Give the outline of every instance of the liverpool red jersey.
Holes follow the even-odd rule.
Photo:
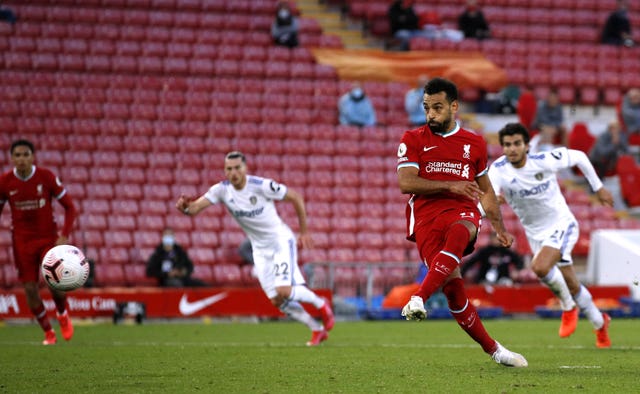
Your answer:
[[[66,192],[60,180],[49,170],[33,166],[33,172],[27,179],[23,179],[16,175],[15,170],[8,171],[0,177],[0,204],[8,202],[11,208],[12,226],[14,237],[22,239],[57,237],[57,226],[54,219],[52,203],[53,198],[61,198]]]
[[[463,129],[457,125],[454,130],[443,135],[435,134],[426,126],[404,132],[398,151],[398,160],[397,169],[405,167],[416,167],[419,171],[417,175],[428,180],[447,181],[473,181],[479,176],[485,175],[488,169],[486,143],[482,137],[470,131]],[[441,193],[428,195],[412,195],[407,210],[408,237],[412,238],[415,227],[424,222],[429,223],[438,215],[452,209],[480,214],[476,205],[478,201],[473,201],[460,195],[449,193]]]

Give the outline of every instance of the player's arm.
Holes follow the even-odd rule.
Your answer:
[[[175,207],[185,215],[194,216],[198,214],[203,210],[213,204],[204,195],[195,200],[193,200],[183,195],[181,195],[177,201]]]
[[[408,165],[398,168],[398,180],[400,189],[403,194],[407,194],[430,195],[444,192],[448,192],[461,195],[473,200],[476,200],[481,197],[483,193],[480,187],[475,182],[461,181],[438,181],[426,179],[419,176],[417,166]]]
[[[502,246],[509,247],[512,245],[514,239],[512,235],[508,233],[504,225],[498,201],[488,175],[485,172],[485,174],[476,178],[476,181],[483,194],[480,199],[481,205],[492,225]]]
[[[313,248],[313,242],[310,233],[308,232],[306,211],[303,197],[299,193],[292,189],[288,188],[283,200],[292,203],[296,212],[299,224],[299,233],[298,242],[302,248]]]
[[[64,222],[61,231],[55,245],[63,245],[68,243],[68,238],[73,228],[73,226],[78,215],[76,207],[68,193],[66,193],[57,200],[63,206],[65,213],[64,218]]]
[[[608,190],[603,187],[603,183],[598,176],[593,166],[585,153],[579,150],[567,149],[569,158],[569,164],[571,167],[576,166],[581,170],[591,187],[602,204],[611,207],[613,206],[613,196]]]

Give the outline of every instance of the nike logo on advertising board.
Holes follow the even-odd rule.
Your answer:
[[[437,146],[426,147],[426,146],[423,148],[424,152],[428,152],[428,151],[437,147]]]
[[[180,300],[179,307],[180,313],[187,316],[197,312],[225,298],[228,295],[225,293],[220,293],[197,301],[191,302],[187,300],[187,294],[183,294]]]

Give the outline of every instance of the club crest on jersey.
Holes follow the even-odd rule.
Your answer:
[[[470,149],[471,145],[470,144],[466,144],[464,145],[463,146],[463,151],[464,149],[463,158],[465,159],[469,159],[470,157]]]
[[[37,193],[38,195],[42,195],[43,187],[43,185],[42,184],[38,184],[37,187]]]
[[[251,196],[250,199],[249,198],[251,204],[254,205],[257,203],[257,197],[255,196]]]
[[[543,173],[536,173],[535,175],[535,179],[539,181],[541,181],[542,180],[544,176]]]

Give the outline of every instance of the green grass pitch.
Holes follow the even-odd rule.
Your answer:
[[[508,348],[521,353],[528,359],[529,367],[522,369],[507,368],[496,364],[451,320],[418,322],[388,321],[338,322],[327,341],[317,348],[307,348],[304,344],[310,335],[305,326],[291,322],[233,323],[146,323],[142,325],[77,324],[74,340],[47,347],[41,345],[42,333],[36,325],[0,327],[0,393],[177,393],[190,392],[213,393],[566,393],[639,392],[640,338],[638,331],[640,320],[614,319],[610,329],[613,345],[612,349],[596,349],[590,324],[583,318],[572,338],[560,339],[557,334],[559,320],[485,320],[489,333]]]

